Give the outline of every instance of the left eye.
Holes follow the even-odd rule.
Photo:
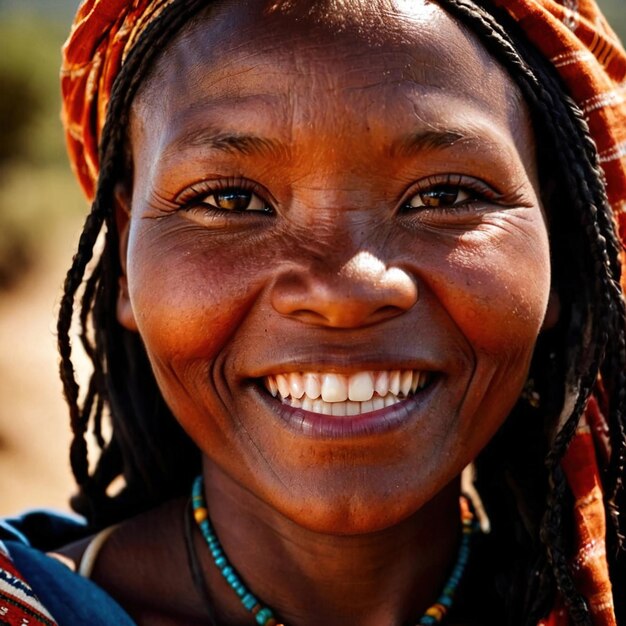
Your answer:
[[[407,208],[425,208],[450,207],[465,203],[473,198],[472,194],[467,190],[461,187],[454,185],[438,185],[417,193],[411,198],[407,204]]]
[[[265,202],[255,193],[239,188],[231,188],[212,193],[204,197],[202,204],[225,211],[240,212],[266,212],[270,209]]]

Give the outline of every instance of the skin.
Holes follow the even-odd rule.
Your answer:
[[[117,212],[123,269],[118,310],[119,323],[141,335],[163,395],[175,415],[203,453],[207,503],[225,551],[251,588],[291,626],[347,624],[393,626],[416,618],[437,596],[456,553],[458,534],[458,476],[501,426],[523,387],[536,339],[546,319],[553,319],[547,228],[539,198],[533,135],[527,111],[515,86],[479,43],[436,6],[425,2],[354,2],[327,13],[323,4],[254,2],[224,4],[178,37],[134,102],[129,131],[133,166],[132,183],[118,187]],[[333,371],[341,373],[400,368],[430,370],[435,380],[420,403],[387,431],[327,437],[300,430],[278,417],[276,403],[258,384],[263,376],[289,371]],[[185,571],[180,501],[121,527],[106,546],[93,576],[131,611],[140,624],[201,623],[204,609],[185,572],[164,594],[157,571]],[[200,537],[195,538],[222,625],[251,623],[217,575]],[[255,192],[251,207],[271,211],[223,212],[210,205],[225,186]],[[446,201],[440,206],[415,206],[436,197]],[[145,533],[168,550],[152,550]]]

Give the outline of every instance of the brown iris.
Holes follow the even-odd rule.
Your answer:
[[[231,211],[244,211],[249,210],[253,195],[252,193],[241,189],[234,189],[230,190],[226,190],[222,192],[213,194],[210,197],[218,208]]]
[[[424,206],[429,207],[449,206],[454,205],[462,194],[459,187],[444,185],[440,185],[419,193],[419,197]]]

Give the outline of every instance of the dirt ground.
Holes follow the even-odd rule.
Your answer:
[[[0,293],[0,517],[30,508],[44,506],[68,510],[67,500],[73,485],[68,459],[68,449],[70,434],[67,415],[59,381],[55,341],[55,315],[65,271],[69,263],[80,224],[75,220],[57,225],[58,232],[50,233],[47,241],[40,250],[40,262],[13,291]]]

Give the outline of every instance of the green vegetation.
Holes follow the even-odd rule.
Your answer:
[[[67,165],[62,131],[59,119],[60,101],[58,76],[60,61],[60,47],[66,33],[67,24],[23,13],[3,13],[0,22],[0,37],[3,53],[0,57],[0,118],[2,125],[0,136],[0,289],[11,287],[41,256],[41,247],[49,244],[50,236],[62,220],[85,210],[85,203]]]

